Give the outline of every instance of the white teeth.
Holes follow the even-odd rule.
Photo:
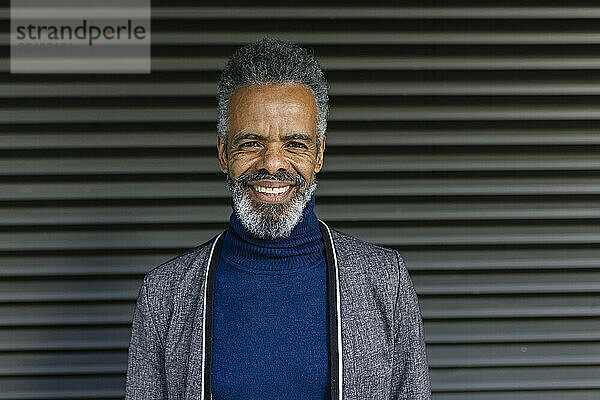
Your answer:
[[[257,186],[257,185],[253,187],[259,192],[276,195],[279,194],[286,192],[289,188],[291,186],[277,187],[267,187]]]

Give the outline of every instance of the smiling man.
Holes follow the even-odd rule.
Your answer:
[[[144,278],[134,314],[129,353],[126,399],[302,400],[431,399],[421,315],[412,283],[399,252],[370,244],[332,229],[314,214],[316,175],[323,167],[328,106],[327,86],[323,72],[312,55],[296,45],[273,39],[264,39],[242,47],[232,57],[223,72],[219,86],[217,147],[220,168],[226,175],[233,210],[227,230],[207,242],[153,269]]]
[[[238,88],[231,96],[229,102],[229,126],[222,128],[222,133],[217,140],[221,170],[227,174],[227,181],[232,194],[233,206],[245,229],[256,236],[267,239],[287,237],[302,217],[302,212],[316,188],[315,174],[322,168],[325,139],[317,134],[318,108],[313,92],[303,84],[295,83],[279,84],[263,83]]]

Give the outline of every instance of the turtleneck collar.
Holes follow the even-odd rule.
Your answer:
[[[315,265],[320,261],[324,260],[324,246],[318,220],[314,212],[315,199],[313,195],[303,211],[302,218],[293,229],[289,237],[272,240],[262,239],[255,236],[246,231],[236,213],[232,212],[228,229],[225,234],[221,256],[233,266],[250,272],[267,274],[290,273],[304,267]]]

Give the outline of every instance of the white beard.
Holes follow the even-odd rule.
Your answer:
[[[305,206],[310,200],[317,186],[316,176],[313,173],[313,179],[311,184],[305,188],[305,180],[300,176],[293,180],[297,181],[296,191],[286,203],[278,204],[259,203],[250,196],[249,189],[246,185],[238,180],[234,182],[228,172],[227,177],[227,184],[229,189],[232,194],[233,206],[234,211],[244,227],[248,232],[257,237],[271,240],[289,237],[293,229],[301,220]],[[246,182],[250,180],[246,178]]]

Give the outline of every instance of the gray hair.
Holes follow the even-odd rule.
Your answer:
[[[309,88],[315,96],[318,114],[317,121],[317,142],[319,146],[325,135],[327,123],[328,107],[328,90],[325,75],[314,55],[298,45],[272,38],[264,38],[239,48],[233,55],[222,72],[217,95],[218,105],[218,120],[217,127],[218,133],[225,144],[229,121],[228,107],[232,95],[239,87],[269,83],[281,84],[296,83],[303,84]]]

